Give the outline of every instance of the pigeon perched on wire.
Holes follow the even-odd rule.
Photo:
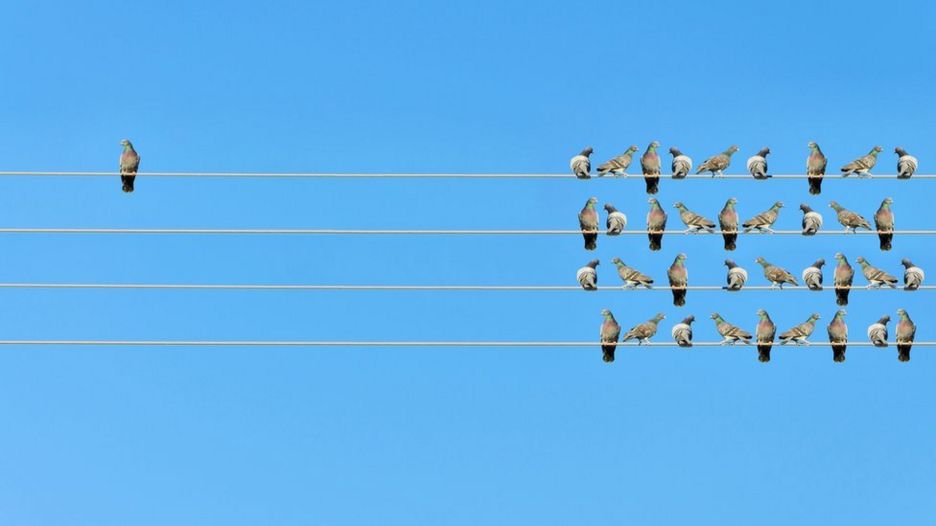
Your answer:
[[[600,263],[599,259],[594,259],[589,262],[578,270],[575,277],[584,290],[593,291],[597,290],[597,284],[598,280],[596,268]]]
[[[807,144],[811,152],[807,158],[807,164],[806,168],[810,194],[818,196],[821,192],[821,185],[826,170],[827,162],[826,158],[820,149],[817,143],[811,141]]]
[[[885,285],[892,288],[896,288],[896,284],[898,280],[896,277],[871,265],[864,257],[859,256],[856,260],[862,268],[862,272],[869,283],[868,288],[880,288]]]
[[[889,251],[892,247],[892,242],[894,227],[894,214],[891,208],[894,200],[890,197],[886,197],[882,202],[874,217],[876,229],[878,233],[881,251]]]
[[[847,164],[841,168],[842,176],[847,177],[852,174],[856,174],[860,177],[871,177],[872,175],[870,171],[875,165],[877,161],[877,156],[883,149],[879,146],[874,146],[868,154],[857,159]]]
[[[797,325],[787,331],[781,333],[779,337],[782,344],[786,344],[792,342],[798,345],[809,345],[808,339],[814,331],[816,323],[820,318],[819,313],[813,313],[805,322]]]
[[[804,203],[799,206],[803,213],[802,224],[802,234],[805,236],[811,236],[816,234],[822,227],[823,221],[822,215],[815,211],[808,205],[808,204]]]
[[[715,323],[718,332],[723,338],[722,345],[729,344],[736,344],[739,340],[746,344],[750,344],[752,336],[751,334],[725,321],[719,313],[715,312],[711,316]]]
[[[712,233],[714,232],[715,223],[701,215],[691,211],[681,202],[675,202],[674,207],[678,209],[681,221],[686,225],[687,229],[684,233],[699,233],[705,231]]]
[[[692,338],[693,334],[691,325],[695,319],[693,315],[690,315],[682,320],[681,322],[673,326],[671,332],[672,337],[679,347],[686,347],[684,348],[692,347]]]
[[[599,176],[604,176],[610,173],[612,176],[627,176],[627,170],[631,163],[633,155],[637,150],[637,146],[632,145],[622,154],[600,165],[597,170]]]
[[[579,179],[590,179],[590,160],[589,158],[593,151],[592,147],[587,147],[570,160],[570,168],[572,173]]]
[[[646,187],[647,194],[655,194],[658,192],[661,169],[661,161],[657,150],[661,144],[657,141],[653,141],[649,145],[647,149],[641,158],[642,173],[645,179]]]
[[[768,169],[767,162],[767,155],[770,154],[770,149],[765,147],[756,154],[748,159],[746,165],[749,172],[755,179],[762,180],[773,177],[767,174]]]
[[[884,315],[876,322],[870,325],[867,329],[867,335],[871,343],[876,347],[884,348],[888,346],[888,333],[887,324],[891,319],[889,315]]]
[[[578,215],[580,226],[584,240],[584,248],[587,250],[593,250],[597,247],[598,227],[598,214],[595,207],[598,198],[590,197],[583,208]]]
[[[853,282],[854,272],[843,253],[836,253],[835,256],[837,263],[834,273],[834,286],[836,297],[836,301],[837,305],[844,306],[848,305],[848,297]]]
[[[925,278],[925,274],[923,270],[915,265],[908,259],[904,258],[901,262],[905,268],[904,277],[904,290],[909,291],[914,291],[919,289]]]
[[[896,329],[896,338],[898,353],[898,360],[902,362],[906,362],[910,360],[910,353],[915,336],[916,327],[906,311],[902,308],[897,310],[899,320]]]
[[[666,318],[662,313],[658,313],[656,316],[645,322],[637,325],[633,327],[624,334],[622,341],[626,342],[632,339],[637,339],[639,345],[649,343],[649,339],[656,334],[659,322]]]
[[[848,329],[845,320],[846,313],[845,309],[839,309],[830,323],[827,328],[828,336],[833,352],[833,358],[834,362],[844,362],[848,338]]]
[[[600,340],[603,353],[603,361],[607,363],[613,362],[615,358],[615,352],[620,333],[620,326],[616,321],[611,311],[604,308],[601,312],[604,320],[600,329]]]
[[[120,142],[123,148],[119,161],[120,175],[122,186],[122,191],[126,193],[132,193],[134,190],[134,185],[140,162],[140,157],[129,140],[125,139]]]
[[[801,275],[804,282],[808,289],[814,291],[819,291],[823,290],[823,275],[821,270],[825,263],[824,259],[821,258],[817,260],[810,266],[803,270]]]
[[[780,209],[784,206],[781,201],[777,201],[769,210],[765,211],[746,221],[742,225],[746,233],[755,230],[761,233],[774,233],[770,227],[775,223],[778,218]]]
[[[748,277],[747,271],[743,268],[739,266],[731,259],[727,259],[723,262],[728,269],[726,279],[727,284],[723,289],[730,291],[737,291],[741,290]]]
[[[871,231],[871,225],[864,217],[856,213],[846,209],[840,205],[835,201],[831,201],[829,206],[836,211],[838,221],[845,227],[846,233],[850,231],[855,234],[858,228],[864,228]]]
[[[894,152],[898,155],[897,172],[898,179],[909,179],[917,169],[918,165],[918,161],[914,156],[910,155],[901,147],[896,147]]]
[[[619,276],[624,283],[624,287],[633,289],[638,286],[642,286],[649,289],[654,281],[653,279],[634,268],[627,266],[620,258],[616,257],[611,260],[616,267]]]
[[[759,309],[757,312],[759,319],[755,332],[755,336],[757,343],[758,357],[759,361],[765,363],[770,361],[770,353],[776,333],[776,327],[770,318],[767,312],[763,309]]]
[[[732,155],[739,150],[738,146],[732,145],[722,153],[708,158],[699,166],[696,173],[700,174],[703,172],[712,172],[712,177],[719,176],[724,177],[724,170],[727,169],[731,161]]]
[[[603,208],[609,213],[606,221],[607,231],[607,235],[612,236],[619,235],[626,227],[627,223],[627,219],[626,215],[616,209],[613,204],[606,203]]]
[[[768,262],[762,257],[758,257],[755,261],[763,267],[764,276],[771,284],[771,288],[779,286],[782,291],[783,284],[788,283],[797,286],[798,282],[792,274],[784,269]]]
[[[736,246],[737,235],[739,224],[739,217],[736,208],[737,201],[733,196],[726,201],[724,208],[721,211],[718,216],[720,229],[722,233],[724,242],[724,249],[730,251],[735,250]]]
[[[651,197],[648,201],[650,209],[647,215],[647,226],[650,250],[657,251],[661,249],[663,236],[666,226],[667,216],[657,200]]]
[[[692,169],[692,159],[684,154],[676,147],[671,147],[669,151],[673,157],[671,166],[672,170],[672,179],[685,179]]]
[[[686,254],[680,252],[676,257],[673,263],[668,270],[667,274],[673,297],[673,304],[676,306],[684,306],[686,301],[686,288],[688,284],[688,273],[685,264]]]

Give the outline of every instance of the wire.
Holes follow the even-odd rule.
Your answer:
[[[601,342],[593,341],[584,342],[580,341],[328,341],[306,340],[282,341],[260,340],[14,340],[0,340],[0,346],[82,346],[197,347],[476,347],[599,347]],[[732,345],[725,345],[720,342],[693,342],[693,347],[752,347],[766,344],[749,343],[739,343]],[[616,343],[617,347],[677,347],[676,342],[651,342],[644,344],[628,343]],[[805,347],[826,347],[832,345],[826,341],[816,341],[800,346],[789,344],[790,348]],[[870,342],[847,342],[848,347],[874,347]],[[922,341],[911,344],[919,347],[936,346],[936,341]],[[781,346],[781,342],[773,342],[771,346]]]
[[[423,179],[434,178],[457,179],[554,179],[579,180],[570,173],[345,173],[311,172],[282,173],[276,172],[137,172],[137,177],[194,177],[217,178],[345,178],[349,179],[366,178],[408,178]],[[115,171],[0,171],[0,176],[77,177],[112,177],[120,175]],[[708,175],[692,175],[683,179],[692,180],[701,180],[740,179],[761,182],[748,174],[734,174],[714,178]],[[769,176],[773,179],[808,179],[805,174],[780,174]],[[626,177],[616,177],[610,176],[602,177],[594,176],[595,179],[632,179],[643,180],[644,176],[640,174],[631,174]],[[846,179],[865,180],[870,178],[846,177],[835,174],[823,176],[823,180],[842,180]],[[897,175],[875,175],[869,179],[897,179]],[[913,175],[911,179],[936,179],[936,175]],[[669,173],[657,176],[662,179],[674,179]]]
[[[457,229],[453,230],[439,229],[249,229],[220,229],[198,228],[181,229],[163,228],[0,228],[0,234],[130,234],[201,235],[480,235],[582,235],[582,230],[549,230],[509,229],[499,230]],[[818,231],[815,235],[875,235],[882,233],[897,235],[935,235],[936,230],[899,230],[882,232],[870,231],[847,232],[843,230]],[[721,232],[687,234],[684,230],[665,230],[662,234],[692,236],[721,235]],[[777,235],[802,235],[801,230],[777,230],[772,232]],[[619,235],[647,235],[649,231],[643,230],[622,231]],[[771,236],[767,233],[738,231],[738,235]],[[590,233],[607,235],[604,231]]]
[[[297,291],[582,291],[581,286],[549,285],[394,285],[304,284],[167,284],[119,283],[0,283],[0,289],[101,289],[106,290],[117,289],[140,290],[274,290]],[[781,289],[769,286],[745,286],[740,291],[812,291],[807,286],[788,286]],[[674,290],[672,286],[658,286],[650,288],[625,288],[621,286],[601,286],[598,291],[667,291]],[[726,291],[723,286],[706,285],[690,286],[676,289],[692,291],[722,291],[734,293],[739,291]],[[897,290],[905,290],[902,288],[878,287],[874,288],[855,286],[849,289],[858,291]],[[936,285],[920,286],[917,290],[935,290]],[[821,291],[834,291],[833,286],[826,286]]]

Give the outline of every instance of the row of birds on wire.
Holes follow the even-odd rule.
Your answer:
[[[772,228],[779,218],[780,211],[784,206],[783,202],[777,201],[768,209],[740,223],[737,207],[738,200],[731,196],[718,215],[718,225],[723,237],[725,250],[735,250],[739,229],[747,233],[773,233]],[[646,224],[650,250],[656,251],[662,249],[662,240],[669,216],[655,197],[648,200],[649,208],[646,218]],[[599,231],[599,213],[597,209],[598,199],[591,196],[578,214],[579,224],[584,240],[584,249],[596,250]],[[894,229],[893,199],[887,196],[873,216],[880,243],[880,249],[886,251],[891,249]],[[687,227],[684,233],[715,233],[716,222],[691,210],[683,202],[675,202],[673,207],[678,209],[680,221]],[[845,228],[845,232],[855,233],[859,229],[872,230],[870,222],[861,215],[842,206],[835,201],[830,201],[829,206],[835,211],[838,222]],[[620,235],[627,227],[628,217],[609,202],[602,206],[607,213],[605,224],[607,236]],[[811,236],[819,232],[823,225],[823,216],[804,202],[799,207],[803,214],[801,219],[802,235]]]
[[[640,158],[641,171],[646,183],[646,193],[654,194],[658,193],[662,164],[659,152],[660,142],[652,141]],[[810,194],[820,194],[822,180],[826,173],[827,159],[817,143],[810,141],[808,145],[809,151],[806,162],[806,173]],[[842,176],[847,177],[854,174],[860,177],[872,177],[871,171],[876,165],[878,156],[884,149],[875,145],[868,153],[840,167]],[[610,176],[625,177],[638,148],[633,144],[623,153],[598,166],[597,176]],[[739,151],[739,146],[733,145],[724,151],[708,158],[696,168],[696,174],[710,172],[712,177],[724,176],[724,172],[730,165],[734,154]],[[772,152],[766,146],[747,160],[746,167],[752,178],[763,180],[769,179],[767,156]],[[685,179],[693,169],[693,160],[676,147],[668,149],[672,157],[671,169],[673,179]],[[580,179],[591,179],[591,163],[592,147],[587,147],[569,161],[572,175]],[[898,157],[897,166],[898,178],[909,179],[918,168],[918,160],[899,146],[893,150]]]
[[[757,346],[759,362],[770,362],[772,348],[776,345],[777,328],[766,311],[760,308],[757,312],[758,320],[753,334],[727,321],[717,312],[711,314],[710,318],[714,321],[718,333],[723,339],[720,344],[731,345],[741,342],[749,346],[753,342]],[[621,336],[621,328],[610,310],[604,308],[601,312],[603,319],[600,330],[600,341],[604,362],[614,362],[616,349],[619,341],[625,342],[636,340],[639,345],[648,343],[657,332],[659,323],[666,317],[661,313],[632,327]],[[839,309],[827,327],[827,331],[835,362],[844,362],[848,339],[848,329],[845,319],[847,314],[845,309]],[[917,328],[903,308],[897,310],[896,341],[899,362],[910,361],[910,352]],[[808,339],[813,333],[820,317],[819,313],[812,313],[807,320],[779,334],[779,344],[809,345]],[[694,316],[690,315],[671,328],[671,336],[678,346],[686,348],[692,347]],[[874,346],[882,348],[888,347],[888,324],[891,319],[887,314],[867,327],[867,337]]]

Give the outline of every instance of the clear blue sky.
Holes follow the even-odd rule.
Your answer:
[[[850,349],[846,365],[833,364],[829,348],[780,349],[766,367],[749,348],[623,350],[614,366],[603,365],[598,348],[506,350],[361,349],[350,350],[7,348],[0,350],[0,522],[5,525],[582,524],[617,522],[693,524],[926,524],[936,516],[932,351],[917,349],[910,364],[897,363],[895,350]],[[896,144],[921,158],[921,173],[936,172],[931,27],[934,8],[927,2],[646,3],[408,2],[44,2],[4,3],[0,23],[0,164],[4,170],[115,170],[122,137],[136,142],[144,171],[566,171],[569,157],[588,144],[599,162],[634,144],[678,145],[698,162],[736,142],[741,147],[732,174],[761,146],[771,146],[774,173],[802,171],[809,139],[820,142],[833,170],[879,143],[885,149],[878,173],[894,173]],[[671,324],[693,312],[698,340],[714,340],[711,311],[753,330],[756,309],[765,307],[782,330],[820,312],[819,341],[835,309],[832,293],[689,294],[687,307],[676,309],[664,293],[314,293],[4,290],[0,302],[1,338],[589,340],[597,335],[602,307],[611,308],[625,329],[661,310],[668,316],[657,340],[666,341]],[[590,194],[614,203],[639,226],[647,209],[641,181],[376,181],[139,179],[135,195],[123,195],[117,178],[3,178],[3,226],[182,227],[576,228],[575,215]],[[573,284],[576,269],[591,258],[577,237],[509,238],[118,237],[3,236],[2,281]],[[743,217],[764,210],[778,197],[786,202],[778,227],[797,228],[799,202],[810,202],[835,227],[830,198],[870,216],[886,194],[894,198],[899,228],[932,228],[933,182],[826,182],[822,196],[808,196],[805,181],[663,181],[660,200],[669,208],[676,199],[712,217],[734,195]],[[897,239],[890,254],[878,251],[876,238],[741,238],[733,257],[751,272],[750,284],[765,284],[753,260],[761,255],[794,272],[839,250],[898,274],[903,256],[936,273],[931,238]],[[685,251],[692,284],[723,282],[720,238],[665,238],[662,252],[649,254],[644,238],[599,239],[600,283],[617,284],[610,261],[615,255],[662,280],[676,252]],[[928,293],[855,293],[848,308],[852,339],[863,340],[867,324],[904,306],[917,321],[919,339],[936,339]]]

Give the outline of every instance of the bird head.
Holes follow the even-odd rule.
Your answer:
[[[818,149],[818,145],[817,143],[813,141],[809,141],[807,146],[808,146],[809,149],[814,151]]]
[[[895,147],[894,151],[898,156],[902,156],[907,155],[907,153],[903,148],[898,146],[899,147]]]
[[[902,320],[908,319],[908,314],[906,310],[902,308],[897,309],[897,313],[901,319]]]
[[[731,259],[725,259],[723,264],[729,268],[732,268],[736,266],[736,263]]]
[[[630,145],[625,153],[626,154],[632,154],[638,150],[638,147],[635,145]]]
[[[603,207],[608,213],[612,213],[616,211],[617,211],[613,204],[609,203],[606,203]]]
[[[720,313],[714,312],[710,315],[710,318],[717,321],[717,320],[721,319]]]
[[[881,146],[874,146],[871,151],[870,154],[872,155],[876,155],[884,150],[883,149]]]
[[[888,206],[892,204],[893,204],[893,199],[890,197],[886,197],[882,202],[882,206]]]
[[[673,207],[681,210],[686,207],[685,206],[682,202],[675,202],[673,206]]]
[[[845,256],[841,252],[837,252],[834,257],[839,263],[844,263],[847,261]]]
[[[778,209],[782,208],[784,205],[782,201],[776,201],[773,206],[773,208]]]
[[[613,263],[616,265],[623,265],[623,261],[618,257],[614,257],[612,260],[612,264]]]
[[[755,260],[755,262],[762,265],[766,265],[767,263],[767,261],[762,257],[757,257]]]
[[[587,266],[593,268],[597,267],[600,263],[601,262],[597,259],[595,259],[588,262]]]
[[[811,207],[807,204],[806,203],[802,203],[799,207],[804,214],[812,211]]]
[[[678,148],[674,146],[669,148],[669,151],[673,157],[676,157],[682,155],[682,153]]]
[[[658,206],[658,200],[652,197],[647,200],[648,204],[650,204],[652,208],[654,208]]]
[[[884,315],[879,319],[878,323],[880,323],[884,325],[886,325],[891,319],[889,315]]]
[[[820,318],[820,314],[818,313],[812,313],[810,316],[810,320],[813,321],[819,320]]]
[[[844,319],[847,314],[846,310],[844,309],[839,309],[836,313],[835,318],[838,319]]]
[[[689,315],[681,322],[687,325],[691,325],[695,320],[695,319],[694,315]]]
[[[867,265],[868,264],[867,260],[863,257],[862,256],[858,256],[856,259],[856,262],[863,266]]]
[[[731,205],[733,206],[734,205],[738,202],[736,198],[732,197],[730,197],[726,202],[726,206]]]
[[[771,153],[769,147],[765,147],[758,151],[757,155],[762,156],[760,157],[765,157]]]
[[[654,316],[653,321],[654,319],[657,323],[658,322],[662,320],[665,319],[665,315],[662,313],[658,313]]]
[[[603,317],[608,318],[612,317],[612,314],[610,310],[606,309],[602,309],[601,313]]]
[[[120,141],[120,144],[126,148],[127,147],[128,147],[132,148],[132,144],[128,139],[124,139]]]
[[[767,312],[763,309],[758,309],[756,313],[760,318],[763,318],[767,316]]]
[[[733,145],[726,149],[724,153],[729,156],[738,151],[739,151],[739,147],[737,145]]]
[[[837,211],[841,210],[842,208],[837,202],[837,201],[832,200],[834,201],[830,201],[829,206]]]
[[[901,260],[901,264],[906,268],[908,269],[915,265],[909,260],[910,259],[905,258]]]
[[[596,197],[590,197],[587,202],[586,205],[590,207],[594,207],[597,203],[598,201]]]
[[[825,262],[824,259],[820,258],[814,262],[813,266],[821,269],[823,265],[824,267]]]
[[[588,146],[582,150],[580,154],[581,155],[588,157],[593,153],[593,148],[589,146]]]
[[[685,253],[679,253],[676,257],[674,261],[674,263],[680,262],[680,263],[685,261],[687,257]]]

